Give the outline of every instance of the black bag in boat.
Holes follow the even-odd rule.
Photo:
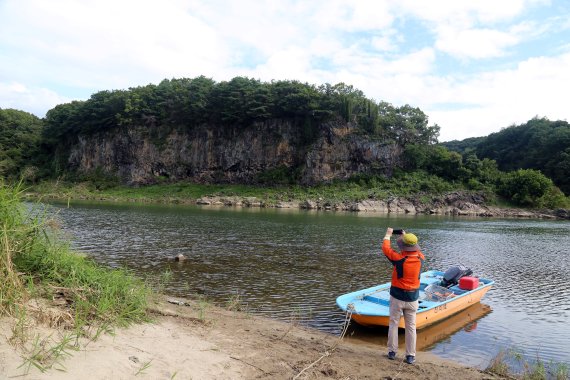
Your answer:
[[[462,277],[471,275],[473,273],[472,270],[462,265],[456,265],[451,267],[445,271],[441,285],[447,288],[458,284],[460,278]]]

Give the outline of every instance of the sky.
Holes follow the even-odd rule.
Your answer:
[[[515,124],[522,124],[534,117],[545,117],[551,120],[568,120],[570,108],[567,94],[570,90],[570,0],[560,0],[244,0],[0,0],[0,108],[16,108],[42,117],[54,106],[76,100],[85,100],[98,91],[122,89],[159,83],[162,79],[191,78],[203,75],[218,82],[244,76],[261,80],[297,80],[317,85],[343,82],[363,91],[368,98],[400,106],[408,104],[428,114],[430,125],[440,125],[440,141],[484,136]]]

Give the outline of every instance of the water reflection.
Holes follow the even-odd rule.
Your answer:
[[[568,277],[570,266],[567,250],[570,245],[569,223],[565,221],[508,220],[430,216],[385,216],[369,213],[306,212],[295,210],[206,208],[171,206],[109,205],[76,204],[69,208],[59,206],[59,217],[75,248],[87,253],[105,265],[127,267],[140,275],[158,277],[167,270],[172,274],[164,289],[171,295],[187,297],[200,293],[221,304],[237,293],[252,312],[286,320],[294,318],[326,332],[339,333],[345,316],[335,305],[337,295],[390,281],[391,265],[381,254],[380,245],[386,226],[404,228],[417,234],[427,259],[427,269],[445,269],[454,264],[467,265],[477,275],[495,280],[495,287],[484,297],[484,303],[492,307],[493,312],[478,320],[476,331],[470,332],[460,329],[428,348],[440,356],[462,361],[466,364],[482,366],[500,349],[514,346],[531,358],[535,358],[539,349],[541,359],[570,362],[570,352],[565,348],[570,338],[570,284]],[[184,254],[189,259],[179,263],[172,260],[177,254]],[[439,328],[452,325],[448,319]]]
[[[491,307],[485,304],[477,303],[445,320],[417,331],[417,350],[427,350],[437,344],[448,339],[454,334],[461,330],[467,333],[475,332],[477,328],[478,319],[479,320],[492,312]],[[352,322],[346,334],[348,340],[363,342],[377,346],[386,347],[387,343],[387,327],[381,327],[369,328],[360,326]],[[404,330],[399,331],[399,341],[400,347],[404,347],[405,343]]]

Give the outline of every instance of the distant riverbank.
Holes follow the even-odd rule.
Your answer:
[[[321,198],[314,200],[309,199],[302,201],[295,200],[278,202],[274,204],[266,205],[260,199],[253,197],[230,197],[210,196],[202,197],[193,202],[199,205],[246,207],[267,207],[335,211],[372,212],[388,214],[468,216],[517,218],[564,219],[570,219],[570,213],[565,209],[553,210],[534,210],[488,206],[483,203],[481,197],[476,194],[453,192],[443,195],[427,197],[394,197],[384,200],[369,199],[357,201],[349,201],[334,203]]]
[[[323,185],[312,187],[291,186],[283,187],[262,187],[243,185],[213,185],[186,183],[154,185],[142,187],[115,187],[104,189],[98,189],[89,184],[67,184],[54,182],[41,184],[30,189],[25,195],[29,199],[64,200],[62,201],[79,200],[176,204],[193,204],[213,206],[283,208],[334,211],[375,212],[387,214],[471,216],[476,217],[535,218],[546,219],[570,219],[570,210],[566,209],[530,209],[513,207],[506,202],[499,203],[494,197],[484,192],[457,190],[437,194],[429,193],[394,194],[381,189],[372,189],[352,184]]]

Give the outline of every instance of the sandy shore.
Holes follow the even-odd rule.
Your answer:
[[[184,302],[179,305],[167,302],[166,298],[152,307],[153,322],[115,330],[115,335],[105,334],[95,341],[83,341],[79,349],[64,357],[44,373],[34,366],[22,365],[27,355],[22,347],[9,341],[13,336],[14,321],[4,318],[1,323],[3,333],[0,339],[0,379],[169,379],[294,379],[362,379],[490,379],[498,377],[474,369],[438,359],[428,353],[418,353],[416,365],[407,365],[400,359],[392,362],[386,358],[384,345],[356,343],[294,324],[259,317],[243,312],[228,311],[210,305],[206,307],[190,302]],[[43,326],[28,326],[28,351],[36,333],[56,341],[64,331]]]

